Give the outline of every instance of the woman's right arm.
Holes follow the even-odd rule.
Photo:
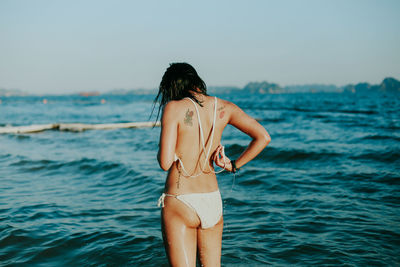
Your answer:
[[[175,148],[177,139],[177,135],[178,123],[179,113],[178,115],[179,110],[176,105],[175,101],[171,101],[166,104],[163,110],[161,121],[161,129],[159,146],[159,150],[157,156],[158,161],[160,166],[164,171],[168,171],[172,165],[174,161]]]
[[[253,159],[268,145],[271,140],[270,136],[264,127],[253,118],[248,115],[241,109],[233,103],[229,103],[230,117],[228,123],[238,129],[252,138],[252,140],[248,146],[241,155],[237,158],[235,162],[238,169]],[[223,159],[216,156],[215,161],[216,165],[223,168],[224,167],[224,163]],[[215,155],[220,155],[222,148],[221,146],[217,148]],[[230,163],[229,166],[225,166],[225,169],[232,171],[232,167]]]

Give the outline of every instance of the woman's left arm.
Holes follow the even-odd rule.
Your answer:
[[[178,114],[176,105],[176,101],[170,101],[164,106],[161,122],[161,132],[160,136],[159,149],[157,157],[160,166],[164,171],[168,171],[173,164],[177,138],[178,124]]]

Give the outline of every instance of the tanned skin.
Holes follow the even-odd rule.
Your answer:
[[[211,192],[218,190],[218,183],[213,168],[213,162],[218,166],[232,172],[232,164],[227,156],[223,157],[223,151],[220,143],[222,134],[225,127],[230,124],[249,136],[252,140],[236,161],[236,167],[240,168],[257,156],[268,144],[271,140],[267,131],[254,119],[249,116],[236,105],[228,101],[218,99],[215,131],[211,149],[212,153],[206,161],[208,166],[203,166],[207,171],[195,178],[186,177],[174,159],[174,153],[184,162],[185,168],[190,174],[197,174],[201,172],[200,164],[204,163],[205,157],[200,140],[198,119],[194,105],[188,98],[177,101],[171,101],[167,103],[162,113],[160,143],[159,142],[158,160],[161,168],[168,172],[164,193],[176,195]],[[165,206],[162,210],[162,230],[165,247],[171,266],[196,266],[196,250],[202,266],[220,266],[223,223],[223,217],[213,228],[201,229],[200,221],[196,213],[185,204],[173,197],[166,197]],[[195,93],[198,100],[202,103],[203,107],[198,106],[207,150],[209,146],[213,120],[214,106],[214,97]]]

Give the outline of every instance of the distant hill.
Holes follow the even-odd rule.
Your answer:
[[[158,91],[155,89],[114,89],[103,94],[121,95],[135,94],[138,95],[152,95],[157,94]]]
[[[354,93],[371,92],[379,92],[400,93],[400,82],[394,78],[388,77],[383,80],[380,85],[373,85],[364,82],[353,85],[351,84],[345,86],[339,87],[335,85],[312,84],[306,85],[291,85],[282,87],[275,83],[269,83],[265,81],[261,82],[250,82],[240,90],[243,92],[254,93],[266,94],[264,93],[294,93],[317,92],[350,92]]]
[[[22,91],[23,90],[15,89],[8,89],[0,88],[0,96],[24,96],[28,95],[27,93]]]
[[[314,92],[341,92],[342,90],[341,88],[335,85],[315,84],[308,84],[304,85],[293,85],[285,86],[284,88],[285,92],[295,93]]]
[[[243,89],[238,87],[232,86],[207,86],[207,92],[213,94],[224,94],[231,93],[242,90]]]
[[[317,92],[340,92],[343,90],[335,85],[314,84],[298,85],[291,85],[282,87],[278,84],[264,81],[262,82],[251,82],[242,88],[242,91],[245,91],[249,93],[258,93],[262,94],[269,93],[296,93]]]
[[[249,83],[241,89],[247,93],[258,93],[262,94],[269,93],[279,93],[283,92],[283,88],[278,85],[279,84],[273,83],[269,83],[265,81],[261,82],[251,82]]]
[[[383,81],[378,85],[372,85],[368,83],[360,83],[353,85],[348,85],[344,86],[343,90],[346,92],[358,93],[367,92],[383,92],[396,93],[400,93],[400,81],[390,77],[383,79]]]
[[[400,81],[397,80],[393,78],[389,77],[383,80],[379,87],[379,90],[383,91],[392,92],[400,92]]]
[[[298,85],[291,85],[283,87],[276,83],[270,83],[266,81],[256,82],[250,82],[242,88],[233,86],[208,86],[207,91],[211,94],[225,94],[236,93],[259,94],[290,93],[300,93],[333,92],[358,93],[370,93],[377,92],[396,93],[400,93],[400,81],[391,77],[386,77],[380,84],[375,85],[364,82],[354,84],[350,84],[339,87],[335,85],[314,84]],[[156,95],[159,89],[116,89],[100,94],[126,95],[130,94],[143,95]],[[0,88],[0,96],[25,96],[30,94],[18,89],[8,89]]]
[[[242,88],[233,86],[207,86],[207,92],[211,94],[228,94],[237,92],[238,93],[263,94],[286,93],[301,93],[332,92],[349,92],[353,93],[368,92],[393,92],[400,93],[400,81],[393,78],[387,77],[378,85],[373,85],[364,82],[355,84],[356,85],[351,84],[340,87],[332,84],[327,85],[323,84],[290,85],[283,87],[276,83],[271,83],[266,81],[256,82],[250,82]],[[116,90],[109,91],[108,94],[117,94],[121,95],[128,94],[157,94],[158,90],[156,89],[114,89]]]

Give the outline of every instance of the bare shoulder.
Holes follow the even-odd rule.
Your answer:
[[[217,97],[218,104],[217,105],[218,109],[221,110],[219,109],[224,109],[229,108],[231,104],[234,104],[231,102]]]
[[[170,101],[166,104],[165,104],[164,108],[164,112],[166,112],[172,110],[178,106],[178,101],[172,100]]]
[[[169,121],[174,120],[175,117],[176,119],[176,115],[179,111],[179,101],[170,101],[164,106],[162,114],[162,119],[163,121],[167,120]]]
[[[237,105],[230,101],[218,98],[218,110],[224,110],[224,111],[229,113],[236,112],[241,110]]]
[[[192,118],[194,114],[194,108],[189,101],[183,99],[181,100],[173,100],[167,103],[164,108],[163,115],[163,120],[165,123],[170,122],[175,122],[179,124],[183,121],[186,126],[186,124],[190,126],[192,125]]]

